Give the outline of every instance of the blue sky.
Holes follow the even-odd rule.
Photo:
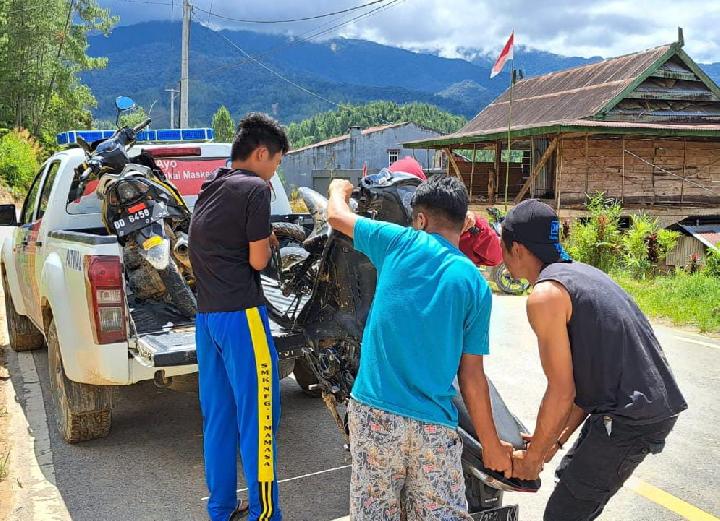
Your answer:
[[[396,3],[333,31],[327,37],[356,37],[415,50],[433,51],[448,57],[460,56],[466,48],[495,53],[501,48],[508,34],[515,29],[517,43],[564,55],[610,57],[651,47],[672,41],[676,38],[678,24],[685,29],[686,50],[700,62],[720,62],[720,0],[505,0],[501,2],[488,0],[386,0],[382,3],[343,15],[303,23],[259,25],[240,24],[200,11],[200,9],[228,17],[259,20],[273,20],[309,16],[356,6],[371,0],[269,0],[190,0],[198,9],[195,13],[195,20],[213,27],[250,29],[292,34],[301,34],[333,22],[337,24],[385,4]],[[182,0],[99,0],[100,4],[120,16],[122,26],[147,20],[180,20]]]

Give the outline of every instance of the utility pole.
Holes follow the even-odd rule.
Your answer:
[[[170,128],[173,129],[175,128],[175,109],[174,111],[175,104],[175,95],[179,93],[180,91],[176,89],[173,88],[169,89],[165,89],[165,91],[170,93]]]
[[[182,41],[181,85],[180,86],[181,93],[180,104],[180,128],[188,128],[189,110],[189,53],[190,23],[192,10],[189,0],[183,0],[183,18]]]

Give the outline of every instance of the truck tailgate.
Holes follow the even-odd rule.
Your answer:
[[[144,302],[129,305],[135,327],[137,338],[137,351],[135,355],[145,365],[159,368],[192,364],[197,364],[194,322],[178,315],[169,305],[153,302]],[[280,359],[294,358],[302,355],[302,351],[305,341],[302,333],[287,331],[274,322],[270,321],[271,330],[275,345]],[[267,298],[274,298],[270,294]]]

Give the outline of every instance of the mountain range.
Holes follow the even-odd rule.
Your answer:
[[[340,38],[322,41],[306,41],[282,35],[246,31],[214,30],[194,22],[191,28],[190,59],[190,126],[207,126],[218,107],[225,104],[236,119],[249,111],[269,112],[285,124],[334,108],[334,104],[348,103],[359,104],[374,100],[387,100],[402,103],[415,101],[434,104],[444,110],[470,118],[507,88],[510,79],[507,71],[491,80],[489,76],[494,58],[474,49],[462,49],[463,59],[448,59],[429,53],[415,52],[362,40]],[[92,56],[105,56],[110,60],[106,69],[84,73],[81,78],[92,90],[98,101],[94,114],[95,119],[114,119],[114,98],[120,94],[132,97],[151,114],[156,128],[169,126],[169,93],[164,90],[177,86],[180,75],[180,56],[181,26],[179,22],[157,21],[118,27],[107,37],[98,35],[90,37],[88,53]],[[536,75],[594,62],[602,58],[568,57],[522,47],[515,47],[515,67],[524,70],[526,75]],[[720,63],[702,66],[716,81],[720,80]]]

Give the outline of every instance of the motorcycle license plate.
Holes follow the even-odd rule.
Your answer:
[[[142,202],[128,208],[118,219],[113,222],[118,237],[124,237],[131,233],[143,228],[166,217],[168,213],[164,205],[160,205],[152,202]]]
[[[518,521],[518,505],[510,505],[480,512],[470,515],[476,521]]]

